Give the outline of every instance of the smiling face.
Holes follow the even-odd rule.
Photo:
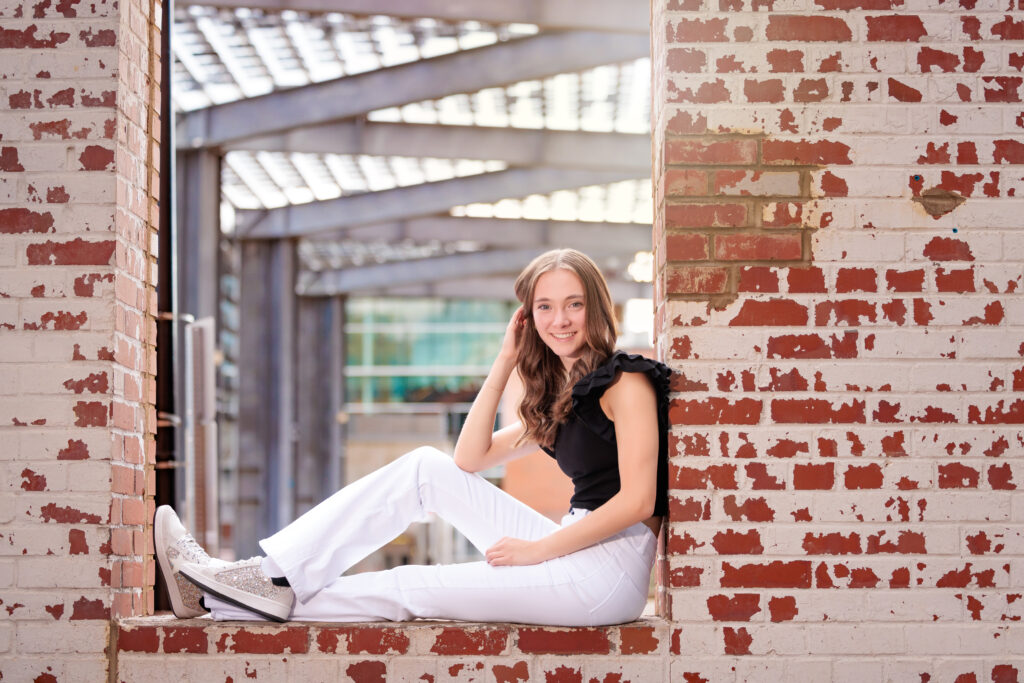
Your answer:
[[[566,269],[558,268],[541,274],[537,281],[531,309],[534,325],[540,338],[562,361],[567,369],[580,357],[586,346],[586,306],[583,283],[575,273]]]

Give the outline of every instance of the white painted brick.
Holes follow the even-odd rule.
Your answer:
[[[668,667],[666,659],[658,656],[648,657],[627,656],[597,657],[590,656],[582,658],[584,680],[611,680],[617,673],[622,678],[618,680],[647,681],[665,680]]]
[[[19,364],[19,392],[25,395],[36,394],[54,394],[64,396],[77,396],[81,400],[86,400],[90,397],[101,398],[109,395],[110,377],[109,362],[83,362],[71,364]],[[107,390],[101,391],[103,379],[106,378]],[[73,390],[77,387],[81,388],[78,394]]]
[[[835,659],[832,663],[831,675],[829,679],[832,683],[862,683],[866,681],[884,681],[883,672],[884,660],[844,659]]]
[[[109,461],[96,461],[94,462],[72,462],[68,468],[68,480],[71,484],[70,488],[77,492],[110,492],[111,480],[111,466]]]
[[[1020,640],[1022,632],[1020,628],[1004,626],[998,627],[987,625],[972,626],[936,624],[938,625],[923,625],[906,630],[907,653],[914,655],[973,655],[971,656],[998,654],[1007,652],[1013,640]]]
[[[12,640],[14,635],[15,627],[9,620],[4,622],[0,623],[0,653],[5,653],[10,652]]]
[[[894,683],[898,681],[918,681],[925,677],[937,677],[937,662],[931,658],[924,658],[888,657],[883,660],[885,677],[877,680],[891,681]],[[950,681],[954,680],[955,676],[943,676],[937,680]]]
[[[841,490],[832,492],[816,492],[812,494],[811,517],[818,523],[851,522],[899,522],[902,518],[900,511],[900,499],[909,501],[909,514],[912,521],[919,521],[921,515],[920,508],[916,503],[918,498],[912,491],[904,492],[888,490],[866,490],[846,491]],[[837,483],[841,488],[843,484],[843,475],[849,462],[841,465],[837,463],[836,470]],[[887,475],[891,478],[897,478],[901,475],[895,471]]]
[[[870,654],[875,655],[904,653],[906,646],[903,627],[877,624],[842,625],[838,624],[823,624],[807,632],[808,649],[813,654]]]
[[[959,348],[958,357],[965,358],[1004,359],[1017,361],[1021,359],[1020,350],[1024,342],[1024,329],[1007,330],[991,329],[967,329],[957,333]]]
[[[19,251],[17,246],[13,240],[4,240],[0,242],[0,267],[10,267],[16,265]]]
[[[781,376],[789,371],[791,364],[809,382],[808,389],[813,391],[819,372],[820,378],[830,395],[848,391],[856,392],[879,391],[878,398],[891,396],[888,391],[882,391],[881,387],[888,386],[891,392],[907,391],[916,373],[905,364],[893,363],[864,363],[815,359],[807,361],[795,361],[779,362],[770,367],[763,366],[759,369],[758,386],[769,386],[771,379],[771,367],[776,368],[776,374]]]
[[[745,656],[736,658],[735,663],[736,675],[739,680],[746,681],[785,680],[787,660],[774,657]]]
[[[423,680],[423,675],[437,676],[438,670],[437,657],[418,657],[403,656],[392,658],[388,665],[388,679],[393,680],[397,683],[418,683]]]
[[[719,653],[723,651],[724,642],[720,626],[704,625],[694,625],[683,623],[681,627],[681,633],[679,639],[680,654],[687,656],[705,656],[711,653]]]
[[[19,653],[102,653],[108,645],[110,622],[102,620],[84,620],[73,623],[54,622],[38,624],[24,621],[18,625],[16,641]]]
[[[825,229],[817,231],[812,235],[812,249],[817,263],[831,262],[865,262],[872,263],[901,261],[906,237],[901,234],[877,232],[851,232]]]
[[[947,490],[932,493],[927,496],[928,505],[924,513],[924,521],[1001,521],[1010,519],[1010,503],[1012,494],[992,491],[983,491],[963,493],[955,493]]]
[[[40,397],[30,402],[15,398],[5,397],[0,397],[0,424],[16,424],[15,421],[25,424],[32,424],[44,420],[43,425],[61,427],[70,425],[74,419],[71,408],[72,403],[65,399]]]
[[[906,182],[907,176],[906,171],[863,167],[832,166],[826,169],[811,171],[811,194],[816,197],[827,196],[822,186],[823,177],[833,182],[836,177],[845,182],[850,196],[880,198],[907,197],[911,194]]]
[[[338,659],[334,657],[316,657],[308,655],[300,655],[296,657],[288,657],[285,680],[324,681],[342,680]]]
[[[51,301],[29,300],[21,302],[21,324],[18,326],[26,329],[25,325],[38,325],[40,329],[56,331],[56,322],[46,320],[46,314],[57,315],[64,313],[76,318],[75,329],[94,331],[110,331],[114,324],[114,301],[107,299],[76,299],[72,301]],[[80,323],[76,320],[84,314],[84,321]]]
[[[719,642],[715,648],[702,652],[696,652],[679,657],[673,657],[670,663],[670,681],[684,681],[686,673],[694,673],[710,681],[726,683],[737,680],[735,667],[731,658],[720,657],[714,658],[700,656],[717,651],[722,646]]]
[[[964,203],[957,210],[935,222],[937,227],[946,227],[943,222],[950,223],[949,227],[964,225],[970,226],[975,225],[990,228],[997,228],[1018,229],[1020,225],[1020,217],[1024,211],[1024,201],[1017,199],[1005,199],[974,198]],[[1020,234],[1015,234],[1014,239],[1019,238]]]
[[[45,491],[63,491],[66,487],[68,479],[68,469],[66,463],[45,461],[28,463],[15,461],[0,463],[0,470],[5,478],[3,489],[14,492],[32,490],[33,482],[37,476],[45,477]]]
[[[40,460],[61,459],[61,452],[78,454],[84,452],[90,460],[110,459],[111,445],[111,435],[105,430],[72,428],[67,430],[41,430],[25,429],[21,435],[20,460]]]
[[[63,589],[84,588],[101,588],[102,584],[99,575],[100,566],[95,557],[76,557],[67,558],[55,557],[33,558],[25,558],[18,561],[18,587],[23,588],[59,588]]]
[[[90,361],[97,360],[99,352],[112,353],[115,348],[109,332],[77,331],[73,333],[55,332],[51,334],[25,334],[25,339],[30,339],[33,346],[33,354],[30,358],[35,361],[58,361],[69,362],[74,358],[76,346],[79,355]]]
[[[118,653],[118,679],[124,681],[146,681],[150,683],[176,683],[193,680],[217,680],[222,677],[220,660],[209,657],[179,657],[152,655],[135,655],[127,653]],[[258,675],[256,667],[252,667],[249,672]],[[211,660],[208,668],[201,666]],[[276,680],[287,680],[283,677]]]
[[[833,130],[844,134],[865,133],[885,134],[908,133],[907,108],[897,107],[880,107],[873,105],[830,104],[814,107],[808,130],[809,134],[825,136],[835,134],[831,131],[825,131],[823,127],[827,120],[841,119],[841,123]]]
[[[732,329],[728,335],[723,335],[721,330],[710,327],[689,327],[685,328],[672,328],[670,335],[673,339],[685,337],[690,339],[691,358],[710,360],[729,360],[752,359],[759,355],[754,349],[755,345],[764,348],[765,333],[758,329],[746,330]],[[677,360],[668,355],[668,361],[670,365]]]
[[[0,671],[4,674],[5,680],[22,681],[48,680],[42,675],[47,674],[58,680],[67,680],[65,662],[50,656],[30,656],[19,653],[12,656],[0,656]]]
[[[14,494],[4,493],[0,493],[0,523],[8,523],[15,518],[18,501],[18,497]]]
[[[961,347],[958,343],[960,335],[946,330],[937,330],[901,329],[895,330],[879,329],[863,335],[862,346],[870,341],[874,347],[870,349],[863,349],[858,356],[863,359],[943,359]]]
[[[9,336],[8,330],[13,330],[19,328],[20,314],[20,303],[17,301],[2,301],[0,304],[0,330],[4,331],[5,337]]]
[[[1015,134],[1019,135],[1024,125],[1019,121],[1023,120],[1020,112],[1008,107],[1001,109],[997,109],[1003,116],[1001,131],[1007,134]],[[999,130],[998,126],[992,130]]]

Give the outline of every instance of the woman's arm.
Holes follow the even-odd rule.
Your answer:
[[[644,374],[623,372],[604,394],[602,406],[615,426],[620,482],[620,491],[605,503],[579,521],[534,542],[505,537],[486,551],[487,561],[493,565],[514,565],[533,564],[574,552],[599,542],[638,522],[646,520],[653,514],[656,498],[659,437],[657,415],[657,401],[654,389]]]
[[[515,367],[518,331],[522,325],[522,307],[513,314],[506,331],[502,347],[471,407],[457,441],[454,451],[455,462],[462,469],[469,472],[477,472],[526,454],[538,448],[534,442],[515,445],[522,433],[522,426],[517,423],[494,432],[493,427],[502,394]]]

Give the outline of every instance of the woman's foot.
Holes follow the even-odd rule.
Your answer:
[[[156,511],[154,522],[154,532],[155,548],[159,566],[167,587],[174,614],[180,618],[192,618],[201,616],[208,611],[201,604],[202,593],[196,586],[181,575],[180,568],[185,563],[214,566],[227,566],[227,562],[210,557],[187,531],[172,508],[166,505],[159,507]]]
[[[295,594],[290,587],[278,586],[262,570],[262,558],[256,557],[229,565],[225,567],[187,563],[181,567],[181,574],[205,592],[238,606],[279,622],[287,621],[295,600]]]

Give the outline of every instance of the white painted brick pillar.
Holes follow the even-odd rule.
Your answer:
[[[0,452],[5,484],[0,500],[0,676],[5,680],[106,680],[112,618],[151,613],[153,572],[149,534],[154,453],[155,285],[159,150],[160,4],[158,0],[69,0],[57,2],[15,1],[0,4]]]
[[[670,527],[660,612],[672,621],[671,680],[905,680],[1016,681],[1023,670],[1024,516],[1024,298],[1024,3],[989,0],[654,0],[652,33],[657,335],[660,355],[675,368]]]

